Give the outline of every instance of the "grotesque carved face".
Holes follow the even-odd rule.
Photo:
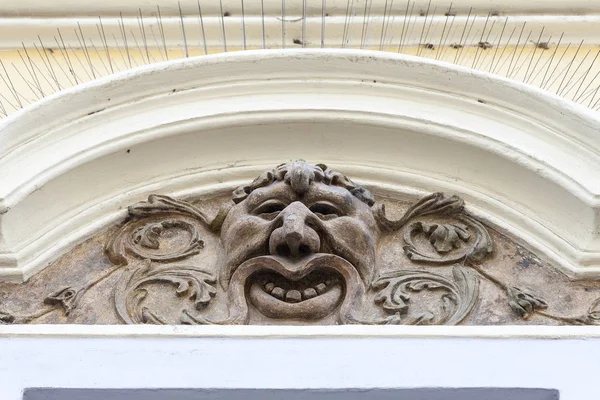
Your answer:
[[[299,161],[291,164],[283,164],[262,174],[250,184],[234,190],[232,199],[222,203],[218,214],[211,218],[194,204],[160,195],[150,195],[148,200],[129,207],[130,218],[106,245],[107,255],[113,264],[127,267],[117,285],[114,298],[118,316],[127,323],[239,324],[457,324],[469,315],[478,298],[478,276],[471,271],[493,251],[491,238],[484,225],[465,212],[463,200],[437,192],[424,197],[407,208],[400,219],[392,220],[386,216],[384,204],[376,204],[370,192],[323,165],[312,165]],[[546,304],[515,287],[506,286],[512,307],[523,316]],[[49,304],[60,304],[69,313],[81,294],[69,287],[52,294],[45,300]],[[407,261],[438,266],[453,265],[451,270],[441,274],[425,271],[422,266],[404,268]],[[174,305],[166,286],[176,286],[177,300]],[[400,257],[394,247],[400,243],[406,257]],[[216,251],[203,253],[209,240]],[[151,286],[156,286],[156,297],[147,296]],[[10,315],[3,320],[17,320]],[[222,290],[215,286],[218,279]],[[391,245],[391,252],[383,252]]]
[[[240,308],[251,307],[267,318],[306,319],[321,319],[334,313],[372,281],[375,269],[376,245],[378,230],[371,208],[373,201],[369,192],[353,183],[347,178],[322,166],[313,166],[301,161],[288,165],[283,165],[260,176],[249,186],[238,189],[234,194],[235,205],[229,212],[222,226],[221,235],[226,255],[226,264],[220,275],[221,285],[230,292],[233,300],[245,299],[246,305],[240,304]]]

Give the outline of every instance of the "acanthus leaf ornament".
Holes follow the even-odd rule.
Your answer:
[[[198,224],[213,230],[214,227],[203,212],[193,205],[185,201],[175,199],[162,195],[150,195],[147,201],[143,201],[128,207],[129,216],[135,219],[130,221],[107,243],[105,250],[110,260],[117,265],[127,265],[128,261],[126,256],[128,253],[142,259],[149,259],[159,262],[166,262],[183,259],[196,254],[201,250],[204,244],[199,237]],[[160,251],[160,241],[161,235],[176,231],[187,232],[189,239],[186,243],[173,251],[172,249]]]
[[[0,311],[0,325],[3,324],[10,324],[14,323],[15,319],[15,316],[9,313]]]
[[[463,261],[470,261],[479,262],[492,253],[493,249],[492,241],[488,231],[481,223],[465,212],[464,207],[464,202],[456,196],[448,196],[442,193],[435,193],[424,198],[408,209],[402,218],[397,221],[390,221],[385,217],[384,210],[380,208],[379,219],[384,221],[385,226],[396,230],[404,229],[403,241],[405,253],[409,259],[415,262],[428,262],[436,264],[450,264]],[[420,242],[414,239],[420,234],[425,236],[431,245],[428,249]]]
[[[587,313],[586,320],[589,324],[594,325],[600,325],[600,298],[593,302],[589,308]]]
[[[133,235],[133,242],[147,248],[157,250],[160,246],[159,237],[164,227],[162,223],[152,223],[144,226],[135,231]]]
[[[146,218],[131,222],[125,225],[121,230],[106,246],[106,252],[110,260],[116,265],[124,265],[128,263],[126,255],[130,254],[140,259],[149,259],[156,262],[169,262],[184,259],[199,253],[204,246],[204,242],[200,237],[199,230],[194,221],[180,217],[174,216],[169,218],[158,220],[154,218]],[[161,237],[173,241],[177,235],[181,236],[181,242],[174,246],[162,248],[160,243]]]
[[[530,318],[532,314],[539,310],[543,310],[547,308],[547,303],[534,295],[514,286],[508,286],[506,289],[509,299],[509,306],[524,319]]]
[[[466,216],[456,216],[457,220],[464,223],[445,223],[441,222],[429,224],[424,222],[416,222],[409,225],[404,232],[404,251],[408,258],[416,262],[429,262],[437,264],[449,264],[459,262],[463,260],[480,262],[493,251],[492,241],[485,227],[476,221]],[[430,250],[416,243],[414,237],[423,233],[431,244]]]
[[[200,311],[206,308],[217,292],[213,285],[216,281],[215,277],[203,270],[192,266],[175,265],[161,266],[153,264],[149,261],[144,261],[138,266],[127,270],[115,289],[114,299],[117,312],[120,318],[127,324],[166,324],[165,318],[160,316],[154,311],[144,305],[144,301],[149,293],[149,287],[154,284],[165,283],[175,286],[175,293],[177,297],[193,301],[195,311]],[[183,309],[181,313],[180,322],[186,315],[191,314],[189,309]]]
[[[177,213],[182,215],[194,217],[195,218],[206,225],[210,224],[205,214],[196,207],[189,203],[184,201],[171,198],[167,196],[154,194],[149,196],[147,201],[143,201],[128,207],[129,215],[136,217],[147,217],[153,215],[163,215],[167,213]]]
[[[71,287],[67,287],[54,292],[48,295],[44,301],[45,304],[52,305],[56,305],[61,306],[64,310],[66,315],[69,315],[76,306],[79,296],[79,292]]]
[[[465,209],[464,201],[457,196],[435,193],[424,197],[409,207],[399,220],[390,220],[371,192],[322,164],[312,165],[300,160],[290,164],[282,164],[262,174],[251,183],[234,191],[231,196],[219,202],[209,198],[206,206],[155,194],[128,208],[129,217],[105,245],[106,254],[114,266],[93,269],[81,285],[81,279],[73,279],[73,286],[61,285],[30,313],[0,312],[0,323],[27,323],[53,312],[44,322],[67,316],[67,321],[81,320],[95,296],[74,314],[75,309],[87,291],[113,274],[117,274],[113,297],[117,320],[129,324],[273,324],[279,323],[332,324],[357,323],[361,324],[450,325],[462,323],[473,311],[479,298],[479,279],[486,279],[505,293],[508,305],[523,320],[535,314],[569,324],[600,324],[600,300],[594,302],[587,312],[568,317],[550,314],[547,301],[505,281],[506,273],[497,275],[482,262],[493,252],[492,237],[486,227]],[[491,263],[514,258],[506,254],[511,242],[504,242]],[[209,220],[204,211],[218,208],[217,216]],[[103,285],[95,293],[105,293],[114,286]],[[204,257],[196,257],[206,246],[210,247]],[[382,246],[392,246],[391,251],[380,254]],[[479,313],[474,321],[482,320]]]
[[[418,223],[424,232],[429,235],[429,240],[437,252],[443,254],[460,247],[462,242],[467,242],[470,237],[467,226],[460,224],[434,224],[430,225],[425,223]]]
[[[421,199],[407,210],[399,220],[390,220],[387,216],[385,210],[385,206],[382,204],[377,207],[375,211],[375,215],[378,222],[383,228],[389,231],[396,231],[404,227],[408,221],[421,217],[433,214],[438,215],[447,215],[458,214],[464,210],[464,201],[456,196],[448,196],[440,192],[436,192]]]
[[[197,208],[191,204],[180,200],[176,200],[166,196],[150,195],[147,201],[138,203],[128,208],[129,214],[134,219],[125,224],[121,229],[107,244],[105,248],[106,254],[114,265],[128,265],[128,254],[140,259],[149,259],[156,262],[167,262],[184,259],[199,253],[205,244],[200,237],[200,226],[210,229],[214,228],[204,214]],[[162,248],[161,241],[164,237],[167,244]],[[175,246],[171,243],[177,239],[176,235],[180,237]]]
[[[420,325],[435,324],[455,325],[461,322],[470,313],[478,298],[478,289],[479,285],[477,276],[464,267],[457,266],[453,268],[453,281],[440,275],[425,271],[413,270],[402,270],[387,274],[379,278],[373,283],[372,288],[379,292],[375,299],[375,303],[381,306],[391,317],[396,324]],[[420,311],[408,317],[408,312],[411,306],[413,295],[423,291],[440,292],[440,304],[438,312],[432,310]]]
[[[468,227],[463,225],[439,223],[428,224],[424,222],[415,222],[408,227],[404,234],[404,250],[407,257],[413,261],[430,261],[435,262],[439,260],[439,257],[429,255],[424,251],[419,250],[413,239],[413,235],[417,234],[421,232],[425,234],[436,252],[439,254],[445,254],[455,249],[460,248],[462,244],[467,242],[471,235],[468,230]],[[459,259],[453,259],[448,262],[455,262]]]

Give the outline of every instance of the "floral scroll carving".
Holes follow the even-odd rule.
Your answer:
[[[54,292],[48,295],[44,301],[46,304],[59,306],[63,308],[66,315],[69,315],[76,306],[76,302],[80,294],[81,293],[71,287],[67,287]]]
[[[442,193],[435,193],[425,197],[410,207],[401,219],[397,221],[390,221],[385,215],[385,209],[381,206],[378,211],[378,218],[388,230],[396,230],[404,228],[404,251],[408,258],[416,262],[428,262],[438,264],[450,264],[463,261],[480,261],[493,252],[493,246],[491,238],[486,228],[478,221],[464,211],[464,201],[456,196],[447,196]],[[419,236],[424,236],[430,245],[426,247],[422,241],[417,241]]]
[[[464,202],[457,197],[436,193],[422,199],[409,208],[398,222],[389,220],[370,192],[323,165],[312,165],[299,161],[291,164],[284,164],[264,173],[249,185],[235,189],[232,198],[233,204],[222,208],[223,212],[211,223],[206,215],[189,203],[152,195],[149,201],[130,207],[130,215],[135,218],[124,226],[107,247],[108,256],[116,265],[125,265],[124,259],[131,257],[147,261],[144,267],[132,267],[122,276],[115,293],[115,302],[120,318],[126,323],[165,323],[165,319],[143,304],[149,292],[159,282],[175,285],[177,295],[202,299],[193,310],[181,309],[180,323],[213,323],[240,324],[272,320],[324,321],[330,323],[457,324],[467,317],[478,300],[478,274],[464,265],[475,260],[483,260],[493,249],[487,229],[464,211]],[[375,246],[382,232],[403,233],[405,254],[414,262],[444,265],[456,263],[449,278],[437,273],[415,269],[397,268],[382,274],[378,272]],[[184,268],[175,266],[172,262],[186,260],[200,251],[198,230],[207,228],[219,231],[225,254],[222,267],[215,270],[216,280],[209,272],[190,266]],[[187,240],[176,251],[156,256],[153,251],[162,249],[160,236],[171,228],[187,233]],[[376,306],[389,316],[381,321],[360,314],[360,310]],[[226,313],[211,313],[212,298],[225,305]],[[438,299],[435,305],[419,304],[425,292]]]
[[[193,301],[195,311],[201,310],[207,306],[216,293],[216,289],[211,285],[215,283],[215,278],[203,270],[189,266],[171,266],[167,267],[153,265],[148,262],[127,270],[115,289],[115,305],[119,316],[125,323],[132,324],[146,323],[159,324],[166,324],[165,320],[147,307],[143,306],[143,301],[148,294],[148,287],[156,283],[168,283],[174,286],[176,295],[180,297],[184,297]],[[181,315],[186,315],[191,312],[185,308]]]
[[[113,299],[117,313],[124,323],[161,323],[161,318],[143,305],[143,301],[151,287],[157,283],[167,283],[175,287],[176,296],[192,300],[196,311],[207,305],[216,292],[211,284],[215,282],[214,276],[193,266],[171,265],[176,261],[190,258],[200,253],[204,247],[201,231],[211,231],[210,223],[202,212],[191,204],[165,196],[151,195],[147,201],[135,204],[128,209],[129,219],[124,225],[108,242],[105,247],[105,254],[116,267],[80,286],[61,288],[47,295],[44,301],[44,307],[31,314],[19,315],[12,313],[0,313],[0,323],[27,323],[60,308],[68,317],[77,307],[82,297],[94,286],[118,272],[122,273],[114,293]]]
[[[399,220],[389,219],[385,208],[370,191],[323,164],[312,165],[300,160],[264,172],[253,181],[234,190],[229,198],[211,209],[204,205],[157,194],[129,207],[127,217],[106,242],[104,252],[112,265],[82,284],[62,285],[48,294],[39,308],[29,313],[14,313],[0,308],[0,323],[29,323],[55,311],[69,318],[76,314],[90,289],[112,277],[110,299],[116,318],[127,324],[363,324],[454,325],[468,322],[478,306],[484,281],[497,287],[505,299],[505,311],[516,319],[548,318],[566,324],[600,325],[600,299],[594,302],[585,313],[563,316],[550,312],[552,304],[526,288],[487,267],[496,249],[490,231],[481,221],[466,209],[464,201],[457,196],[435,193],[423,197],[404,209]],[[394,246],[393,259],[382,257],[380,245]]]
[[[395,272],[380,278],[373,284],[373,288],[379,292],[374,302],[380,306],[391,315],[385,323],[399,323],[413,325],[424,325],[437,324],[454,325],[460,323],[470,313],[478,298],[478,289],[479,283],[476,275],[470,272],[467,268],[457,266],[453,268],[453,280],[444,277],[430,272],[409,270]],[[405,317],[409,311],[413,295],[423,291],[440,292],[440,303],[437,311],[431,310],[419,312],[409,318]]]
[[[147,202],[139,202],[128,209],[131,218],[109,242],[106,247],[106,254],[115,265],[132,265],[124,271],[115,288],[114,297],[115,308],[121,320],[128,324],[166,324],[166,319],[143,303],[150,292],[160,284],[174,285],[176,297],[193,301],[193,311],[186,309],[180,311],[182,316],[201,310],[207,306],[217,292],[213,285],[216,281],[214,275],[195,266],[172,264],[178,261],[188,259],[200,253],[205,244],[200,232],[210,231],[211,225],[204,213],[191,204],[165,196],[150,195]],[[138,260],[132,262],[131,257]]]
[[[547,308],[547,303],[534,295],[524,291],[516,287],[507,287],[507,293],[509,300],[509,306],[523,318],[526,319],[530,318],[532,314],[539,310],[543,310]]]
[[[169,262],[187,258],[196,254],[204,247],[204,243],[199,234],[202,224],[207,225],[207,220],[203,213],[190,204],[164,196],[151,195],[147,202],[142,202],[129,208],[129,214],[136,219],[125,225],[120,231],[106,246],[106,252],[109,258],[116,265],[127,265],[127,254],[140,259],[146,259],[158,262]]]

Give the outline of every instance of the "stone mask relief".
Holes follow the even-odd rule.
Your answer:
[[[113,229],[95,241],[105,241],[104,254],[87,255],[84,244],[82,258],[108,265],[88,276],[84,272],[74,285],[60,287],[46,296],[41,305],[31,312],[13,312],[0,305],[0,322],[9,323],[84,321],[91,324],[99,319],[103,323],[214,324],[460,324],[470,317],[476,323],[528,322],[534,317],[567,324],[595,324],[598,320],[598,302],[589,298],[595,290],[587,290],[573,302],[591,304],[585,311],[570,315],[564,312],[576,307],[563,301],[559,313],[550,310],[549,303],[530,290],[520,285],[506,266],[510,248],[520,251],[554,280],[557,273],[520,247],[502,237],[502,249],[496,250],[491,231],[465,210],[464,202],[459,197],[436,193],[397,207],[399,219],[389,218],[384,205],[368,190],[354,183],[347,177],[323,165],[296,161],[264,172],[249,185],[240,187],[210,210],[199,203],[152,194],[148,200],[129,207],[129,216],[118,230]],[[27,285],[0,284],[0,293],[16,293],[17,300],[3,302],[8,305],[19,305],[18,294]],[[70,261],[57,262],[57,269],[75,268]],[[569,282],[561,289],[570,293],[577,289]],[[111,311],[118,320],[110,321]]]
[[[219,275],[221,286],[228,292],[233,312],[241,322],[245,322],[250,309],[262,318],[277,320],[342,321],[349,316],[351,310],[364,294],[366,287],[372,282],[376,267],[376,249],[379,232],[371,207],[375,201],[368,191],[353,184],[348,178],[321,165],[313,166],[301,161],[288,165],[283,165],[262,175],[250,185],[236,190],[233,199],[236,204],[229,211],[221,229],[221,238],[225,252],[225,264]]]

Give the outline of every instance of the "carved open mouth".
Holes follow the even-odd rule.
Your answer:
[[[250,276],[247,282],[248,288],[248,298],[261,314],[271,318],[287,318],[320,319],[332,313],[344,297],[344,288],[343,279],[336,271],[324,268],[310,272],[308,275],[296,280],[289,279],[274,271],[260,271]]]
[[[228,300],[230,307],[230,324],[248,323],[250,305],[265,317],[274,319],[317,320],[335,314],[341,323],[345,323],[356,301],[360,300],[365,290],[357,270],[350,262],[336,255],[320,253],[311,255],[303,259],[293,260],[278,256],[259,256],[246,261],[239,266],[233,274],[229,285]]]

